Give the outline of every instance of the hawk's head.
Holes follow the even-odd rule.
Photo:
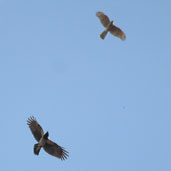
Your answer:
[[[49,135],[49,134],[50,133],[46,132],[43,137],[46,141],[47,140]]]

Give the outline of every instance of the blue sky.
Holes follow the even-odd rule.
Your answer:
[[[127,171],[171,171],[171,123],[171,45],[171,24],[170,20],[171,14],[170,8],[171,4],[169,0],[148,1],[122,0],[117,1],[109,0],[88,0],[84,1],[74,0],[70,1],[42,0],[31,0],[27,1],[17,0],[0,0],[0,48],[0,76],[1,82],[0,86],[1,142],[1,161],[0,170],[41,170],[80,171],[95,170],[102,171],[106,170]],[[49,131],[51,139],[65,148],[70,154],[69,159],[63,162],[56,158],[47,154],[43,149],[38,157],[33,154],[33,146],[36,142],[26,124],[26,120],[31,114],[35,116],[45,131]],[[96,11],[101,11],[108,15],[125,33],[127,38],[123,41],[109,34],[103,41],[98,36],[104,29],[96,16]]]

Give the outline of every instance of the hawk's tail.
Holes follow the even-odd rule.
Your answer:
[[[35,144],[34,147],[34,153],[35,155],[39,155],[39,154],[41,147],[37,144]]]
[[[104,39],[108,32],[106,29],[105,31],[103,31],[100,35],[100,36],[104,41]]]

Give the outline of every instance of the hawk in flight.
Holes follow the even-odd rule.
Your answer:
[[[42,128],[33,116],[29,118],[28,117],[27,124],[29,127],[34,137],[38,142],[38,143],[34,145],[34,154],[37,155],[39,154],[41,148],[43,147],[44,150],[51,155],[52,155],[62,160],[68,159],[66,158],[69,157],[68,152],[62,147],[52,141],[48,139],[49,134],[47,131],[44,135],[44,132]]]
[[[109,32],[113,35],[121,39],[121,40],[125,40],[126,38],[126,36],[122,30],[114,25],[113,22],[114,21],[110,21],[107,15],[106,15],[102,12],[97,12],[96,15],[100,20],[102,24],[106,29],[106,30],[101,33],[100,36],[103,40],[104,40],[104,39],[108,32]]]

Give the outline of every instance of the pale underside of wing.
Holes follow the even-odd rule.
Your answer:
[[[69,157],[69,153],[62,147],[53,142],[54,141],[48,140],[44,146],[45,147],[43,147],[45,151],[49,154],[61,159],[62,160],[68,159],[66,158]]]
[[[119,28],[113,25],[112,25],[109,30],[111,34],[121,39],[121,40],[125,40],[126,38],[126,36],[123,31]]]
[[[106,15],[102,12],[97,12],[96,15],[100,20],[103,26],[106,27],[107,27],[110,22],[110,21],[107,15]]]
[[[27,124],[29,127],[34,137],[38,142],[44,134],[42,127],[41,127],[33,116],[29,118],[28,117]]]

